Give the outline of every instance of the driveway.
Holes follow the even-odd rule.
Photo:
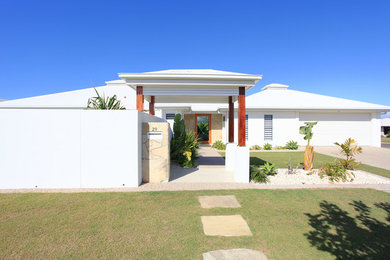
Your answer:
[[[363,152],[356,156],[356,160],[368,165],[369,165],[390,170],[390,149],[386,148],[380,148],[368,146],[363,146]],[[327,155],[341,158],[345,158],[339,154],[339,150],[340,151],[338,147],[334,146],[317,146],[314,148],[315,152]]]

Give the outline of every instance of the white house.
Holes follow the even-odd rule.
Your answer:
[[[200,140],[205,143],[212,143],[218,140],[229,143],[226,153],[226,169],[234,172],[236,181],[249,182],[249,145],[269,143],[276,145],[283,145],[290,140],[298,141],[300,145],[306,144],[298,130],[305,121],[319,121],[314,130],[313,145],[331,145],[335,142],[341,142],[350,137],[356,139],[359,144],[380,147],[381,114],[390,111],[390,107],[292,90],[287,85],[275,84],[266,85],[260,92],[247,96],[244,93],[260,81],[263,76],[212,70],[168,70],[145,73],[120,73],[118,80],[108,81],[105,86],[95,88],[101,95],[110,96],[116,95],[127,110],[115,111],[86,110],[88,99],[96,95],[94,88],[86,89],[0,102],[0,188],[69,188],[110,187],[135,187],[142,183],[142,150],[143,145],[142,124],[149,122],[172,122],[176,114],[181,114],[185,121],[186,127],[196,132]]]
[[[341,142],[351,136],[361,145],[366,145],[380,147],[381,143],[380,137],[381,129],[381,114],[390,111],[390,107],[381,105],[321,95],[293,90],[288,86],[280,84],[271,84],[262,88],[260,92],[247,96],[246,101],[246,144],[251,145],[269,143],[275,146],[281,146],[290,140],[298,141],[299,145],[305,145],[304,141],[298,130],[305,121],[318,121],[318,125],[315,126],[312,144],[322,146],[331,145],[335,142]],[[182,102],[179,96],[165,104],[164,99],[156,100],[155,111],[156,116],[163,118],[172,124],[175,114],[179,113],[183,115],[187,128],[198,132],[196,125],[205,122],[210,125],[208,134],[202,136],[202,142],[212,143],[218,140],[228,143],[228,97],[211,100],[200,99],[202,103],[198,103],[195,99],[190,103],[186,100]],[[80,90],[1,102],[0,109],[4,108],[18,109],[23,108],[34,109],[38,108],[63,109],[82,109],[86,107],[88,98],[95,96],[94,88]],[[121,79],[106,82],[106,86],[96,87],[98,92],[107,96],[117,95],[125,107],[130,110],[136,108],[136,90],[129,87],[125,79]],[[184,76],[193,75],[199,76],[210,75],[234,76],[247,74],[236,73],[212,70],[168,70],[153,72],[130,74],[144,77],[147,81],[158,75],[180,78]],[[238,122],[236,113],[234,125],[235,141],[238,137]],[[148,111],[148,100],[144,104],[144,110]],[[238,101],[233,103],[237,111]]]

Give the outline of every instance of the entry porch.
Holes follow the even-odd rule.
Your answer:
[[[137,110],[144,111],[144,100],[146,99],[149,103],[149,114],[155,115],[155,103],[173,104],[216,103],[226,103],[228,107],[228,142],[226,149],[225,161],[224,165],[211,165],[206,167],[219,167],[209,170],[215,173],[219,170],[232,173],[234,182],[249,182],[249,150],[246,146],[245,129],[245,93],[260,80],[263,76],[211,70],[169,70],[146,73],[120,73],[119,77],[126,82],[127,85],[135,89],[137,94],[136,98]],[[197,114],[190,113],[184,114],[184,118],[187,129],[193,129],[201,142],[209,144],[222,139],[222,126],[223,118],[222,114],[207,113]],[[234,119],[235,115],[234,104],[238,99],[238,140],[234,141]],[[177,179],[183,172],[192,170],[183,169],[181,173],[177,175],[173,166],[172,177]],[[206,160],[207,156],[201,156],[199,161]],[[199,170],[204,167],[200,163]],[[201,179],[206,180],[206,175]],[[207,146],[202,148],[207,150]],[[191,175],[190,171],[187,175]]]

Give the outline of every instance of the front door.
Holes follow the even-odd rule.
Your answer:
[[[211,141],[211,114],[196,114],[195,117],[195,131],[198,138],[199,142],[204,143],[210,143]]]

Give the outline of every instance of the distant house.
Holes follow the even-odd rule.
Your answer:
[[[383,118],[381,121],[381,135],[384,136],[390,133],[390,117],[386,117],[388,118]]]
[[[297,141],[301,146],[306,144],[299,132],[299,127],[307,121],[319,121],[314,130],[313,145],[325,146],[342,141],[349,137],[356,139],[359,144],[380,147],[381,115],[385,112],[390,111],[390,107],[381,105],[293,90],[286,85],[278,84],[269,84],[260,91],[246,97],[246,145],[261,145],[269,143],[275,146],[284,146],[289,140]],[[185,121],[186,127],[196,132],[208,129],[207,133],[198,134],[202,142],[213,143],[218,140],[228,143],[229,116],[228,111],[228,99],[199,100],[198,104],[195,96],[192,103],[181,101],[179,97],[175,102],[164,103],[163,99],[156,99],[155,110],[155,115],[164,119],[173,124],[173,120],[176,114],[181,114]],[[20,108],[81,109],[86,107],[88,98],[95,96],[94,88],[80,90],[2,102],[0,108]],[[152,82],[156,77],[174,79],[179,82],[183,77],[195,79],[201,77],[223,77],[228,78],[256,76],[253,75],[212,70],[167,70],[162,71],[143,73],[131,73],[130,77],[139,78]],[[98,91],[108,96],[116,94],[127,109],[136,109],[136,91],[123,79],[106,82],[106,86],[98,87]],[[237,113],[235,113],[234,128],[234,140],[238,141],[238,124]],[[147,110],[150,96],[145,95],[144,111]],[[207,90],[211,96],[216,85]],[[238,102],[233,99],[236,112],[238,107]]]

